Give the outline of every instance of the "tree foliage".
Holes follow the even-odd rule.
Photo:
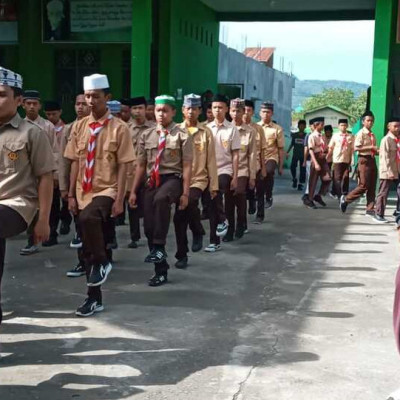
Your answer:
[[[354,123],[365,111],[367,100],[367,92],[363,92],[359,97],[355,97],[354,93],[350,90],[346,89],[340,89],[337,88],[333,89],[324,89],[322,93],[314,95],[304,101],[303,106],[304,110],[303,113],[293,113],[293,118],[299,119],[304,117],[304,113],[317,108],[330,105],[338,107],[343,110],[354,116],[351,123]]]

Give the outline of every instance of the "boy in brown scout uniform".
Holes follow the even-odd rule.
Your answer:
[[[0,300],[1,298],[1,280],[3,275],[6,246],[6,239],[17,235],[25,231],[32,222],[39,208],[38,217],[33,230],[33,244],[47,240],[50,234],[49,219],[53,187],[53,173],[55,166],[53,152],[48,138],[37,125],[21,118],[17,111],[22,102],[22,79],[20,75],[0,67]],[[2,320],[2,311],[0,306],[0,324]]]
[[[257,158],[257,171],[256,182],[260,181],[261,183],[266,176],[266,167],[264,162],[265,154],[267,147],[263,129],[260,125],[252,121],[252,119],[255,113],[255,106],[253,101],[249,100],[245,100],[245,112],[243,118],[243,123],[249,125],[255,130],[256,136]],[[247,192],[247,198],[249,203],[249,207],[248,212],[251,215],[255,214],[257,210],[256,207],[256,197],[255,188],[251,189],[249,188]]]
[[[227,214],[226,204],[233,204],[233,194],[237,187],[238,180],[239,160],[239,151],[241,147],[239,132],[236,127],[226,120],[226,116],[228,111],[228,99],[222,95],[217,95],[212,99],[212,108],[215,120],[207,125],[211,130],[213,134],[216,152],[216,157],[218,173],[218,179],[219,191],[217,196],[212,200],[210,210],[210,243],[205,250],[207,252],[215,252],[220,250],[220,237],[227,235],[229,224],[234,225],[232,213],[229,216],[230,220],[226,220]],[[225,200],[225,208],[224,210],[223,196]]]
[[[35,90],[26,90],[24,93],[22,105],[26,113],[25,119],[30,121],[36,124],[45,132],[49,139],[53,150],[53,156],[55,161],[56,169],[53,175],[54,179],[53,200],[50,217],[50,238],[41,244],[45,247],[52,246],[58,244],[57,237],[58,236],[57,229],[59,220],[60,194],[58,187],[58,171],[59,149],[55,128],[53,124],[39,115],[42,106],[39,92]],[[33,225],[28,228],[28,244],[20,250],[20,255],[30,255],[38,252],[39,250],[37,246],[33,243]]]
[[[149,281],[149,286],[160,286],[167,282],[168,271],[167,254],[165,248],[170,221],[171,205],[179,203],[179,210],[187,209],[189,197],[192,165],[192,141],[186,132],[173,122],[176,111],[175,99],[171,96],[163,95],[156,98],[155,105],[155,113],[157,125],[143,132],[139,139],[137,147],[137,161],[135,177],[130,196],[129,203],[132,208],[137,207],[137,201],[138,191],[141,186],[146,173],[148,177],[144,198],[144,228],[150,252],[144,261],[147,263],[155,263],[155,273]]]
[[[325,196],[329,189],[330,183],[331,182],[330,171],[328,163],[326,159],[328,148],[325,136],[321,134],[324,126],[324,117],[318,117],[314,119],[314,132],[309,136],[308,143],[308,147],[311,158],[311,163],[309,185],[309,192],[308,197],[304,200],[304,204],[309,208],[316,209],[315,201],[324,207],[326,207],[326,203],[323,201],[322,196]],[[321,181],[321,185],[318,194],[315,194],[319,177]]]
[[[211,130],[197,121],[202,111],[201,106],[201,96],[191,94],[184,97],[184,101],[182,110],[184,117],[184,122],[179,126],[192,138],[193,146],[193,157],[192,172],[188,207],[184,210],[177,210],[174,217],[177,248],[176,257],[178,261],[175,265],[178,268],[186,268],[188,263],[188,249],[187,228],[190,227],[193,235],[192,251],[197,252],[201,250],[203,246],[203,238],[205,232],[201,223],[201,219],[199,207],[199,202],[205,190],[210,190],[212,199],[218,194],[218,180],[215,149],[214,139]]]
[[[147,103],[145,97],[140,97],[131,98],[129,102],[130,106],[131,120],[128,124],[130,131],[132,144],[136,155],[139,138],[143,132],[155,126],[155,122],[147,120],[146,115],[146,107]],[[130,229],[130,235],[131,241],[128,245],[129,248],[134,249],[138,247],[137,243],[140,239],[140,218],[143,217],[143,206],[144,184],[144,179],[137,192],[137,200],[135,209],[128,206],[128,210]],[[129,199],[131,189],[133,184],[135,172],[135,163],[133,163],[128,166],[127,175],[127,198]]]
[[[86,102],[84,93],[76,96],[74,105],[76,116],[76,120],[69,124],[65,125],[62,138],[61,137],[60,152],[61,155],[59,165],[59,185],[62,199],[68,203],[68,196],[70,181],[71,160],[64,157],[65,150],[67,146],[73,126],[76,122],[81,120],[90,114],[90,110]],[[75,231],[75,235],[70,244],[71,248],[77,249],[78,262],[77,265],[65,274],[69,277],[78,277],[86,275],[82,250],[81,233],[80,231],[78,217],[74,215]]]
[[[125,194],[126,174],[127,164],[134,160],[134,153],[130,141],[129,130],[126,124],[119,119],[114,117],[107,108],[107,102],[110,96],[108,78],[104,75],[95,74],[84,78],[84,88],[86,101],[91,109],[91,114],[74,124],[64,156],[72,161],[70,177],[70,183],[68,200],[70,210],[75,214],[79,214],[79,225],[81,230],[88,290],[88,296],[84,303],[77,309],[76,314],[84,317],[89,316],[104,309],[103,305],[100,285],[104,283],[112,268],[108,258],[106,246],[109,241],[109,233],[108,224],[110,216],[114,217],[122,213]]]
[[[258,154],[257,149],[256,132],[251,126],[244,123],[243,119],[245,112],[245,100],[238,98],[230,101],[230,114],[233,124],[237,129],[239,133],[241,145],[239,156],[238,183],[233,198],[233,202],[226,205],[228,217],[228,220],[232,220],[233,224],[229,226],[228,232],[222,241],[229,241],[233,240],[233,234],[238,239],[242,238],[247,228],[247,203],[246,199],[247,189],[253,190],[255,186],[256,175],[257,171],[257,158]],[[237,223],[235,232],[235,207],[237,211]]]
[[[388,221],[384,218],[388,195],[392,184],[399,181],[400,165],[400,119],[392,118],[389,122],[387,127],[388,131],[387,135],[381,140],[379,154],[379,171],[380,183],[379,192],[376,198],[376,207],[375,205],[376,212],[374,218],[375,221],[381,223],[387,223]],[[398,196],[399,194],[399,187],[398,189]]]
[[[338,124],[340,131],[334,134],[329,144],[329,151],[327,156],[327,160],[333,163],[333,191],[339,199],[343,194],[347,194],[349,189],[349,178],[350,168],[352,160],[354,148],[354,136],[347,131],[348,125],[348,119],[339,119]]]
[[[274,105],[269,102],[264,102],[261,106],[260,114],[261,120],[258,124],[262,127],[267,146],[265,153],[264,160],[266,167],[266,178],[257,183],[257,200],[258,204],[257,217],[255,223],[261,223],[264,219],[264,195],[265,193],[266,202],[265,207],[268,209],[272,207],[273,203],[273,198],[272,198],[274,183],[274,177],[276,168],[278,168],[279,175],[282,175],[283,171],[283,166],[285,154],[284,148],[285,142],[284,133],[282,127],[273,122],[272,119],[274,109]]]
[[[366,215],[373,217],[375,214],[374,208],[375,204],[375,196],[377,173],[377,169],[375,160],[375,156],[379,153],[376,137],[371,130],[374,123],[374,115],[369,111],[363,115],[362,120],[363,127],[356,135],[354,144],[355,148],[355,151],[358,151],[358,168],[359,182],[357,187],[347,195],[342,195],[340,201],[340,208],[343,213],[345,213],[349,204],[357,200],[365,193],[367,197]]]

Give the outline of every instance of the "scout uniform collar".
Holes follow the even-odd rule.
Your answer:
[[[160,131],[165,130],[169,132],[171,132],[174,128],[176,125],[176,123],[172,121],[167,127],[162,126],[157,124],[156,127],[157,132]]]
[[[17,129],[19,126],[22,120],[22,119],[18,113],[18,111],[8,122],[2,125],[0,125],[0,127],[4,127],[5,126],[10,125],[14,128]]]
[[[262,126],[272,127],[273,125],[272,119],[269,123],[263,122],[262,121]]]
[[[223,119],[225,120],[220,124],[214,119],[213,123],[212,121],[212,126],[214,127],[218,127],[222,126],[229,127],[230,125],[227,119]]]
[[[183,129],[187,130],[188,132],[191,136],[195,134],[201,130],[204,130],[204,128],[197,120],[197,123],[195,127],[188,127],[186,121],[183,121],[180,126]]]
[[[89,119],[89,123],[96,122],[103,123],[108,119],[110,114],[110,110],[107,109],[106,113],[99,119],[97,120],[94,118],[93,114],[90,114]]]
[[[128,124],[132,124],[133,127],[143,127],[141,126],[147,127],[151,127],[151,124],[149,120],[145,119],[143,123],[144,124],[138,124],[136,119],[132,118],[131,119],[128,123]]]

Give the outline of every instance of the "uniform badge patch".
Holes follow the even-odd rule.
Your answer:
[[[229,145],[229,141],[227,140],[222,140],[222,144],[225,149],[227,149]]]
[[[8,152],[8,157],[11,161],[15,161],[19,158],[19,154],[16,152],[10,152],[9,154]]]
[[[178,150],[174,149],[170,149],[170,152],[169,153],[171,158],[176,158],[178,155]]]

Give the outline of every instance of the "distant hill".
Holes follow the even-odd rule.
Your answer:
[[[321,93],[325,89],[339,88],[342,89],[348,89],[353,91],[356,97],[357,97],[364,91],[368,90],[368,85],[360,83],[354,82],[334,80],[320,81],[322,80],[301,80],[295,79],[295,89],[293,90],[292,103],[292,108],[294,109],[303,103],[305,99],[313,95]]]

